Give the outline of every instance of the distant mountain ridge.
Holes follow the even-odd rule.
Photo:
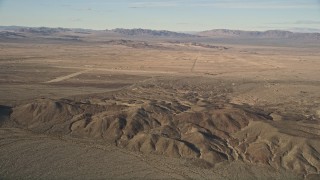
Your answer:
[[[247,31],[239,30],[219,29],[215,29],[213,30],[203,31],[196,34],[200,36],[211,37],[219,37],[240,38],[280,38],[291,39],[289,38],[296,39],[320,39],[320,33],[303,33],[287,31],[279,30],[258,31]]]
[[[316,41],[320,40],[320,33],[314,32],[315,33],[301,32],[295,32],[279,30],[257,31],[232,30],[228,29],[215,29],[206,31],[189,33],[182,32],[178,32],[163,30],[156,30],[136,28],[137,29],[126,29],[120,28],[109,30],[95,30],[76,28],[64,28],[34,27],[12,26],[0,26],[0,37],[5,38],[11,38],[15,37],[19,38],[28,37],[29,35],[42,36],[53,36],[73,33],[80,34],[84,35],[102,31],[120,35],[124,36],[137,37],[144,37],[167,38],[207,38],[246,39],[280,39],[303,40],[309,40]]]
[[[50,28],[46,27],[32,28],[27,27],[25,28],[19,28],[18,31],[21,32],[33,33],[37,34],[48,35],[56,33],[63,32],[71,31],[71,29],[65,28]]]
[[[33,27],[17,26],[0,26],[0,30],[5,31],[27,32],[31,32],[35,33],[40,32],[55,32],[66,31],[70,31],[73,29],[69,28],[65,28],[59,27],[55,28],[47,27]]]
[[[139,28],[135,29],[128,29],[119,28],[111,30],[111,31],[122,34],[130,36],[146,36],[144,35],[151,36],[168,37],[197,37],[197,35],[195,35],[184,33],[180,33],[171,31],[163,30],[157,30],[143,29]]]

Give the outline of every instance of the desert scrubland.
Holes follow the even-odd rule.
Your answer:
[[[320,166],[320,51],[316,41],[284,40],[260,40],[233,39],[229,37],[224,40],[201,36],[164,37],[132,36],[107,32],[56,32],[49,35],[23,31],[18,34],[2,34],[0,45],[0,178],[51,179],[71,178],[78,179],[122,178],[157,179],[319,179]]]

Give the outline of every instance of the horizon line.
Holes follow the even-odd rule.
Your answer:
[[[159,31],[168,31],[182,33],[193,33],[209,31],[216,30],[224,30],[241,31],[258,32],[277,31],[286,31],[294,33],[320,33],[320,28],[303,28],[299,27],[295,28],[286,28],[288,29],[281,28],[275,29],[277,28],[273,28],[261,30],[248,29],[224,28],[215,28],[203,30],[195,31],[187,31],[189,30],[178,31],[167,29],[158,29],[138,27],[130,28],[126,28],[120,27],[108,29],[109,28],[101,29],[90,28],[76,27],[71,27],[51,26],[35,26],[15,25],[1,25],[0,23],[0,27],[16,27],[35,28],[54,28],[73,29],[81,29],[85,30],[102,31],[120,29],[125,29],[129,30],[138,29],[148,30]]]

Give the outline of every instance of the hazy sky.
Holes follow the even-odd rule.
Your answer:
[[[180,31],[195,31],[222,28],[252,30],[281,29],[306,28],[311,29],[320,29],[320,0],[0,0],[0,25],[44,26],[53,27],[62,27],[99,29],[126,28],[138,28],[161,29]]]

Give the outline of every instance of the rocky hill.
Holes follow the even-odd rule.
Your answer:
[[[185,87],[183,83],[174,81],[167,83],[161,81],[154,84],[144,83],[131,89],[123,90],[99,97],[95,96],[72,100],[64,99],[39,99],[12,108],[10,116],[5,121],[2,127],[17,127],[40,133],[69,136],[81,138],[90,138],[104,140],[122,148],[147,154],[155,154],[178,158],[201,161],[202,166],[209,168],[218,163],[225,162],[241,161],[251,164],[269,166],[275,169],[283,169],[293,171],[298,174],[309,175],[318,174],[320,166],[319,123],[312,124],[287,120],[274,119],[270,114],[254,108],[226,103],[219,100],[221,92],[208,85],[208,87],[198,87],[197,94],[191,90],[196,87]],[[207,97],[210,91],[212,99]],[[217,92],[217,97],[213,96]]]

